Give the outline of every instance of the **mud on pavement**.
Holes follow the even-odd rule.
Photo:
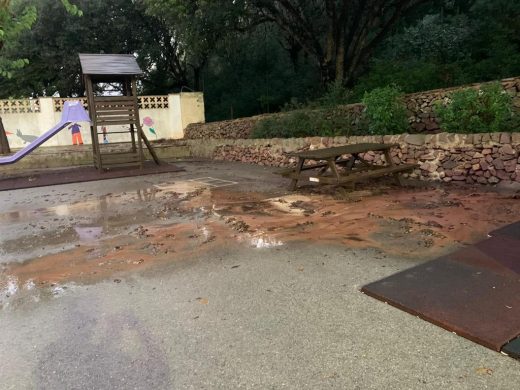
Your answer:
[[[339,199],[329,190],[304,190],[294,193],[282,191],[261,191],[231,183],[221,187],[194,180],[174,179],[130,191],[106,193],[101,196],[89,194],[81,200],[68,204],[65,194],[51,187],[40,190],[42,196],[54,199],[54,206],[35,208],[20,204],[17,209],[1,214],[0,307],[15,304],[17,299],[39,300],[43,296],[59,295],[76,284],[86,284],[106,279],[118,282],[129,272],[194,258],[222,247],[245,246],[255,250],[302,241],[337,244],[350,248],[375,248],[390,255],[426,260],[486,237],[488,232],[502,225],[516,221],[520,212],[520,202],[513,196],[493,192],[451,187],[427,188],[402,188],[378,184],[370,185]]]

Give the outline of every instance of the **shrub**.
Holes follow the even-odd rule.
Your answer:
[[[344,105],[349,103],[349,99],[351,98],[352,92],[348,89],[340,82],[336,81],[328,85],[326,91],[317,101],[317,105],[326,108],[330,108],[335,107],[339,105]]]
[[[252,138],[288,138],[299,137],[322,136],[346,136],[351,135],[353,127],[352,122],[351,115],[335,108],[324,110],[298,110],[280,114],[260,120],[256,123],[252,133]]]
[[[512,98],[503,89],[499,82],[489,84],[482,86],[479,90],[470,88],[454,92],[443,102],[437,102],[435,109],[435,113],[439,119],[441,128],[445,131],[457,133],[474,133],[506,131],[518,131],[518,117],[514,114],[513,109]]]
[[[352,91],[348,89],[340,82],[333,82],[328,84],[325,90],[321,96],[315,99],[308,99],[304,101],[299,101],[293,98],[282,107],[281,111],[286,112],[297,110],[331,109],[341,105],[345,105],[349,103],[352,96]]]
[[[406,107],[403,101],[403,95],[400,89],[396,86],[388,86],[381,88],[377,88],[365,93],[362,102],[365,106],[364,115],[368,124],[368,130],[370,134],[376,134],[380,135],[387,134],[397,134],[402,133],[408,130],[409,126],[407,118]]]

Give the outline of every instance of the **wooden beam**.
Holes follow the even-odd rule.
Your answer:
[[[98,126],[102,126],[119,125],[130,125],[132,124],[137,125],[137,121],[134,119],[128,119],[126,120],[97,120],[96,122]]]

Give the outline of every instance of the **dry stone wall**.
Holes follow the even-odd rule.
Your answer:
[[[184,138],[187,139],[240,139],[249,138],[256,122],[262,118],[267,116],[256,116],[254,117],[242,118],[233,120],[205,123],[189,124],[184,131]]]
[[[446,89],[442,89],[427,91],[405,95],[405,102],[408,112],[411,133],[425,133],[434,134],[440,132],[440,127],[434,112],[434,108],[435,102],[445,98],[454,91],[466,88],[479,88],[483,84],[481,83]],[[259,120],[263,118],[269,117],[269,115],[264,115],[252,117],[218,122],[190,124],[185,130],[185,139],[233,139],[250,138],[255,124]],[[512,96],[515,107],[520,110],[520,77],[515,78],[510,78],[501,80],[504,90]],[[353,123],[360,123],[359,120],[362,114],[362,105],[358,104],[351,104],[340,108],[353,117]]]
[[[215,140],[202,144],[198,141],[184,141],[191,151],[192,157],[201,157],[212,158],[216,160],[233,161],[276,167],[292,166],[297,160],[290,154],[295,152],[349,144],[369,142],[397,144],[390,154],[396,164],[415,163],[420,165],[408,176],[421,180],[491,184],[502,182],[520,182],[520,133],[451,134],[447,133],[437,134],[409,134],[385,136],[343,137],[320,137],[285,139],[229,140]],[[365,159],[377,164],[384,164],[384,156],[378,153],[371,152],[364,155]]]
[[[470,88],[478,89],[483,85],[481,83],[458,87],[422,92],[406,95],[405,101],[408,111],[411,131],[419,133],[424,132],[438,132],[440,128],[439,124],[434,112],[434,108],[435,102],[444,100],[449,94],[461,89]],[[513,103],[516,108],[520,110],[520,78],[508,78],[500,81],[505,91],[513,97]]]

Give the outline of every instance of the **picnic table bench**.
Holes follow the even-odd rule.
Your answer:
[[[278,172],[279,174],[292,179],[289,190],[296,190],[298,181],[302,180],[322,184],[330,184],[343,185],[348,183],[354,186],[356,182],[362,181],[371,178],[379,177],[387,175],[392,175],[398,184],[403,185],[400,175],[401,173],[412,170],[418,166],[417,164],[404,164],[396,165],[392,160],[390,153],[390,149],[397,146],[397,144],[363,143],[312,150],[288,154],[298,158],[296,167],[292,167]],[[379,151],[384,153],[386,165],[374,165],[359,155],[370,151]],[[314,174],[309,176],[304,174],[304,171],[319,170]],[[305,165],[306,160],[311,160],[315,163]]]

